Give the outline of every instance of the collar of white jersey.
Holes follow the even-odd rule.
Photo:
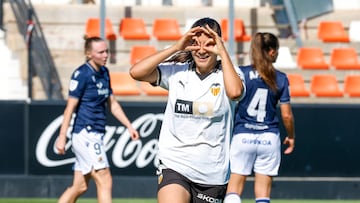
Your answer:
[[[193,71],[198,75],[201,80],[205,79],[205,78],[211,74],[220,70],[221,70],[222,66],[221,68],[221,60],[218,60],[216,63],[215,67],[211,70],[213,71],[211,71],[205,75],[200,75],[200,74],[196,72],[196,65],[194,61],[192,61],[189,65],[189,71]]]

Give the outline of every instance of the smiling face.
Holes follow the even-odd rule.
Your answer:
[[[108,53],[109,51],[107,45],[105,41],[93,41],[90,49],[86,51],[86,55],[89,60],[89,62],[92,66],[98,70],[99,70],[100,67],[105,65],[107,61],[109,55]]]
[[[197,34],[194,38],[194,45],[199,46],[199,49],[191,52],[196,65],[197,72],[201,74],[205,74],[209,72],[214,68],[215,68],[217,60],[217,55],[213,53],[209,52],[204,49],[204,47],[211,47],[215,46],[215,41],[206,34],[202,32]]]

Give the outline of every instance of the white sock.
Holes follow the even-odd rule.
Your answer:
[[[256,203],[270,203],[270,198],[266,197],[262,198],[256,198]]]
[[[236,193],[230,193],[226,194],[226,195],[224,199],[224,203],[241,203],[241,199],[239,195]]]

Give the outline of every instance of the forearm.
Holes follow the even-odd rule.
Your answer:
[[[291,138],[295,138],[295,135],[294,122],[292,118],[283,118],[283,123],[287,133],[287,137]]]
[[[60,130],[59,136],[62,137],[66,137],[68,127],[69,127],[72,117],[73,113],[75,110],[78,104],[78,100],[77,98],[69,97],[67,103],[66,107],[65,108],[63,116],[63,121]]]
[[[132,125],[125,113],[120,105],[117,101],[112,101],[111,103],[111,107],[110,107],[111,112],[117,120],[121,122],[124,126],[128,128],[132,128]]]
[[[228,53],[225,50],[221,52],[219,56],[220,56],[222,62],[222,66],[224,77],[224,83],[226,91],[228,97],[234,100],[240,97],[243,91],[243,87],[241,79],[237,73],[234,68],[234,66]]]
[[[66,137],[67,131],[71,121],[73,111],[69,108],[66,108],[63,115],[63,120],[60,130],[59,137],[64,138]]]

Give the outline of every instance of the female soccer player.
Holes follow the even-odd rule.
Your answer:
[[[283,142],[289,145],[284,154],[288,154],[293,151],[295,142],[294,121],[290,103],[289,86],[287,76],[273,67],[272,63],[275,62],[278,54],[279,43],[277,37],[270,33],[257,33],[253,38],[251,44],[251,59],[252,65],[241,67],[245,80],[245,86],[246,92],[244,98],[237,104],[235,115],[233,137],[231,143],[230,156],[231,174],[224,203],[240,203],[242,193],[247,176],[254,171],[255,175],[255,193],[256,203],[270,203],[270,197],[272,177],[278,175],[278,171],[280,163],[281,155],[280,149],[281,147],[279,129],[279,120],[276,113],[278,103],[280,104],[281,116],[288,135]]]
[[[221,31],[219,23],[210,18],[203,18],[196,21],[188,32],[178,41],[173,45],[140,61],[131,68],[130,73],[134,79],[149,82],[154,85],[158,85],[169,90],[169,95],[159,139],[159,149],[158,156],[160,163],[158,170],[158,203],[221,202],[224,197],[229,174],[229,144],[233,121],[233,112],[236,102],[242,95],[242,81],[236,69],[233,65],[221,39]],[[170,58],[166,63],[161,63]]]
[[[64,113],[64,117],[56,145],[59,154],[65,154],[66,135],[73,113],[77,113],[75,115],[71,138],[72,144],[72,149],[75,155],[74,174],[73,184],[61,196],[58,203],[74,203],[80,195],[87,191],[89,180],[94,179],[97,189],[98,203],[108,203],[112,202],[112,177],[109,169],[109,165],[103,143],[103,138],[105,131],[106,111],[106,107],[109,107],[111,112],[129,131],[131,138],[135,140],[139,138],[139,134],[132,126],[120,105],[113,94],[110,85],[109,71],[105,66],[109,55],[107,44],[103,39],[96,37],[92,37],[85,40],[85,46],[86,62],[76,69],[72,75],[69,88],[69,95]]]

